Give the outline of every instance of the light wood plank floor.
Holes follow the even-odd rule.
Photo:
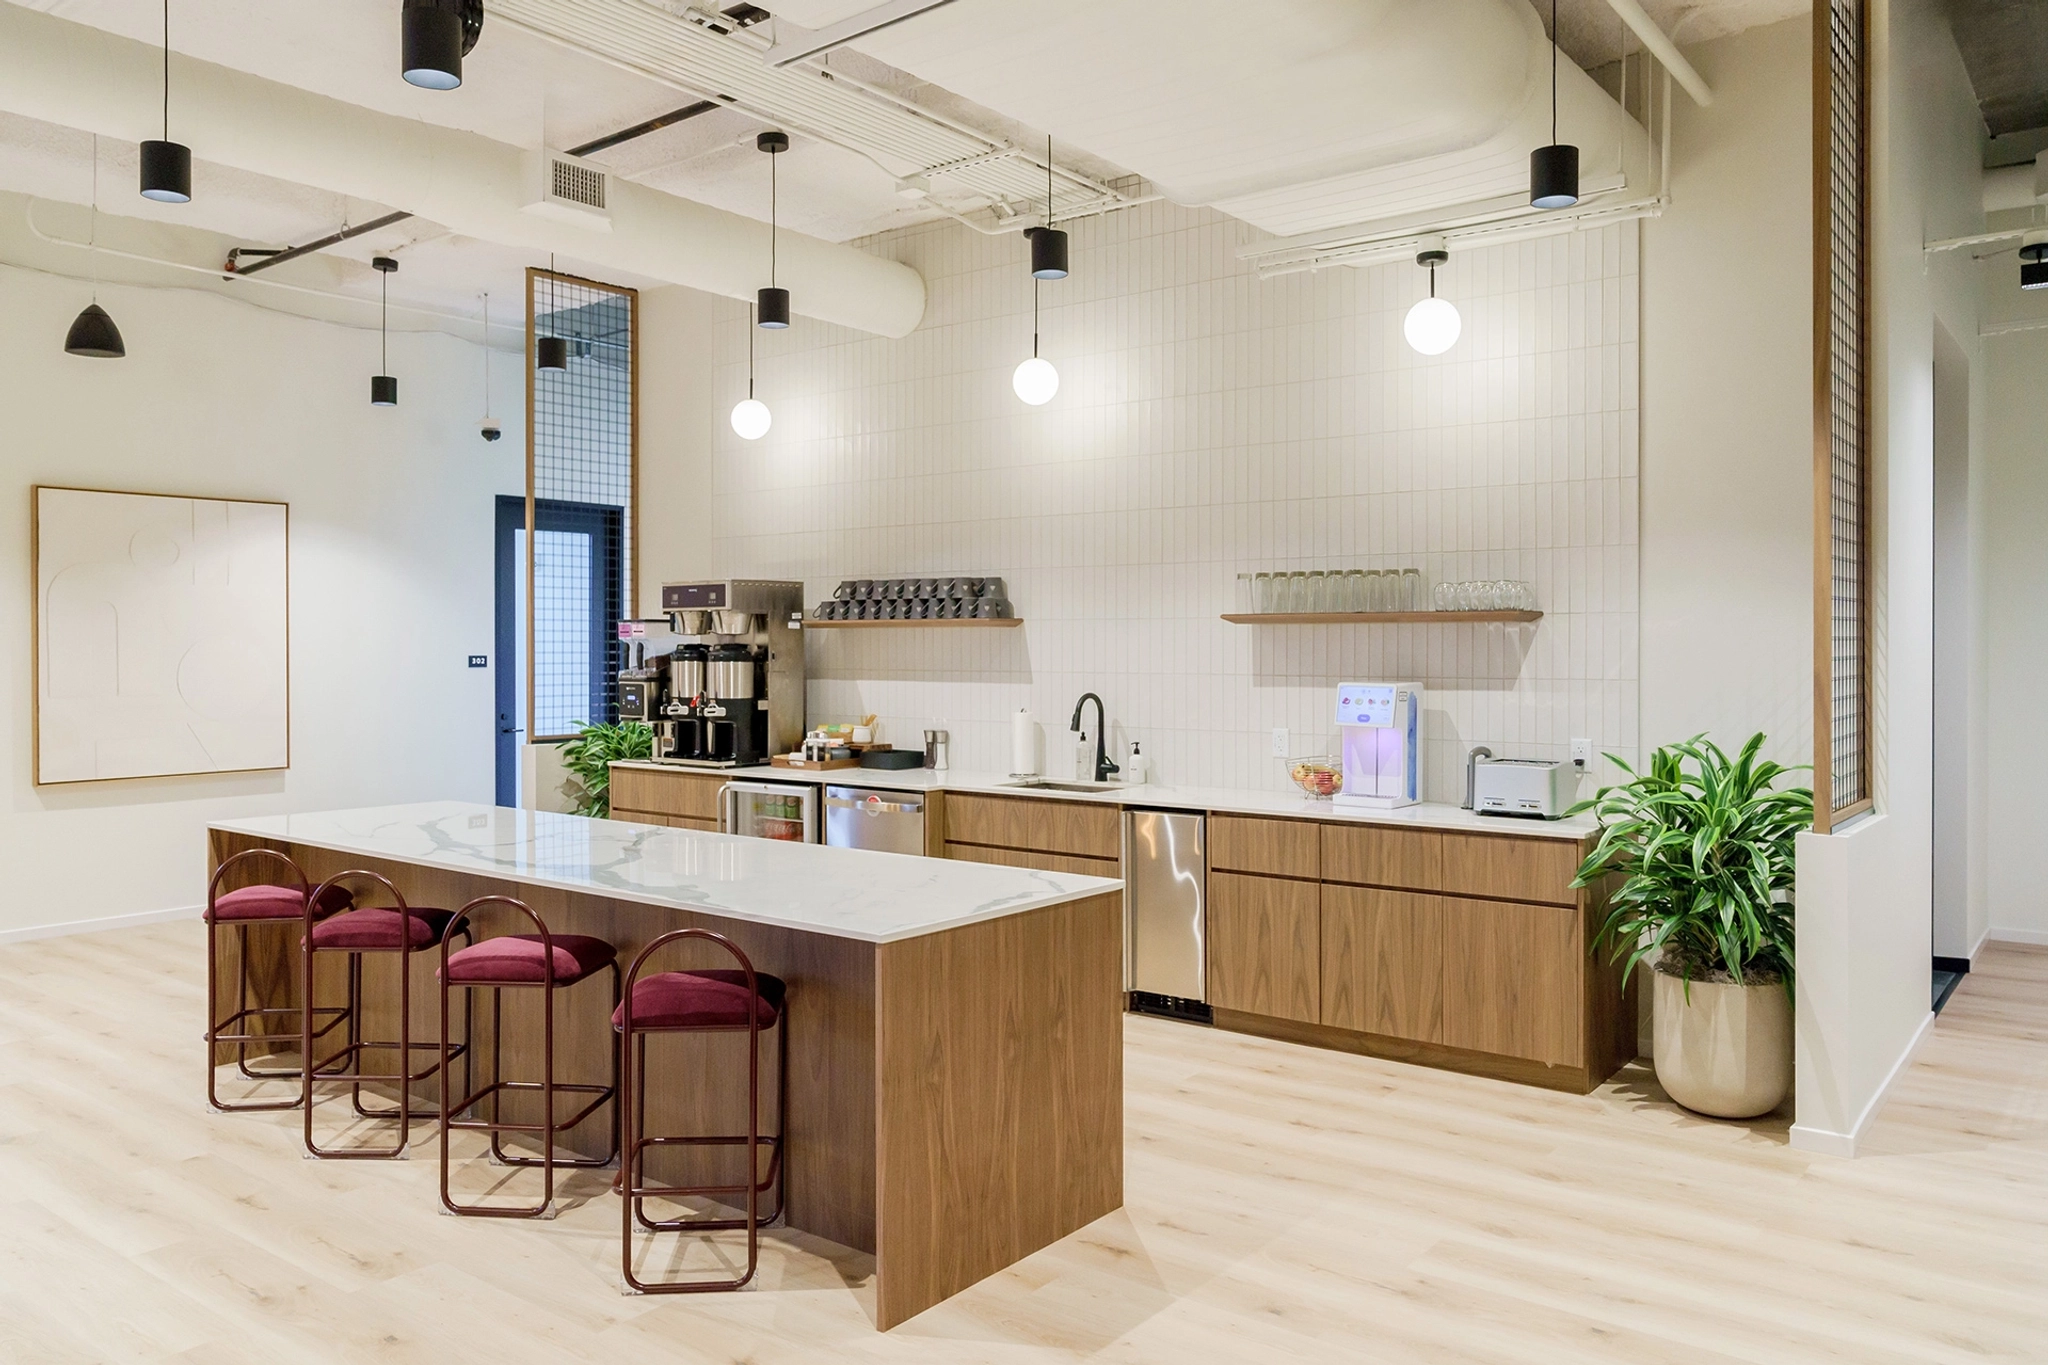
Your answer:
[[[297,1115],[215,1116],[202,1102],[199,927],[181,924],[0,948],[0,1361],[391,1362],[1265,1362],[2048,1361],[2048,949],[1996,947],[1965,981],[1857,1162],[1791,1151],[1781,1120],[1752,1127],[1709,1123],[1674,1110],[1639,1069],[1589,1097],[1571,1097],[1148,1020],[1128,1023],[1128,1207],[884,1336],[873,1331],[867,1259],[799,1235],[770,1234],[759,1288],[735,1295],[655,1300],[617,1292],[617,1210],[598,1175],[568,1177],[569,1210],[552,1223],[512,1224],[440,1216],[427,1126],[410,1162],[318,1163],[300,1158]],[[683,1253],[689,1266],[731,1255],[731,1242]],[[470,1184],[503,1174],[473,1162]]]

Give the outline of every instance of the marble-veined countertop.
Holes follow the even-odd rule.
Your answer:
[[[682,909],[882,944],[1119,890],[1116,880],[939,859],[712,834],[556,813],[447,801],[215,821],[213,829],[662,907]]]

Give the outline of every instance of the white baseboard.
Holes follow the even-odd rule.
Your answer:
[[[66,922],[0,931],[0,945],[127,928],[187,919],[196,919],[202,914],[203,906],[194,905],[87,920]]]
[[[1985,937],[1987,941],[2032,945],[2048,945],[2048,931],[2028,929],[1994,927],[1988,930]]]
[[[1797,1149],[1836,1157],[1853,1158],[1862,1137],[1866,1134],[1892,1089],[1910,1067],[1918,1052],[1931,1035],[1936,1017],[1930,1008],[1914,1034],[1847,1133],[1795,1124],[1790,1128],[1790,1144]]]

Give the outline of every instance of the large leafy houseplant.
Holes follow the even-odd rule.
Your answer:
[[[1610,946],[1615,959],[1628,955],[1627,971],[1648,957],[1689,986],[1696,979],[1747,985],[1782,982],[1789,997],[1794,981],[1794,838],[1812,824],[1813,796],[1810,788],[1777,786],[1793,769],[1758,757],[1765,735],[1752,736],[1734,760],[1703,735],[1654,752],[1648,772],[1639,774],[1609,755],[1631,780],[1605,789],[1573,810],[1593,810],[1601,824],[1599,840],[1578,871],[1576,887],[1621,874],[1598,943]]]
[[[560,744],[560,754],[564,767],[576,780],[579,786],[577,814],[597,818],[609,816],[609,764],[613,762],[649,758],[652,752],[653,729],[644,723],[627,722],[620,724],[591,724],[583,726],[576,736]]]

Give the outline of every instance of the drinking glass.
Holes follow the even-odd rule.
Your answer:
[[[1355,568],[1343,572],[1343,603],[1342,610],[1355,613],[1369,610],[1368,574],[1364,570]]]
[[[1239,573],[1235,576],[1232,611],[1238,615],[1255,611],[1255,603],[1253,585],[1253,575],[1248,573]]]
[[[1441,611],[1448,611],[1453,609],[1454,585],[1446,582],[1438,582],[1433,589],[1433,603],[1436,610]]]
[[[1327,589],[1328,574],[1321,569],[1307,572],[1304,582],[1304,593],[1301,604],[1296,607],[1297,611],[1308,613],[1320,613],[1328,610]]]
[[[1309,609],[1305,604],[1307,600],[1307,573],[1303,571],[1292,571],[1287,574],[1286,593],[1282,610],[1289,613],[1300,613]]]
[[[1419,611],[1425,608],[1420,573],[1417,568],[1407,568],[1400,571],[1401,585],[1401,609],[1407,611]]]
[[[1269,572],[1257,572],[1252,575],[1252,591],[1255,611],[1259,613],[1269,613],[1275,610],[1274,603],[1274,575]]]

